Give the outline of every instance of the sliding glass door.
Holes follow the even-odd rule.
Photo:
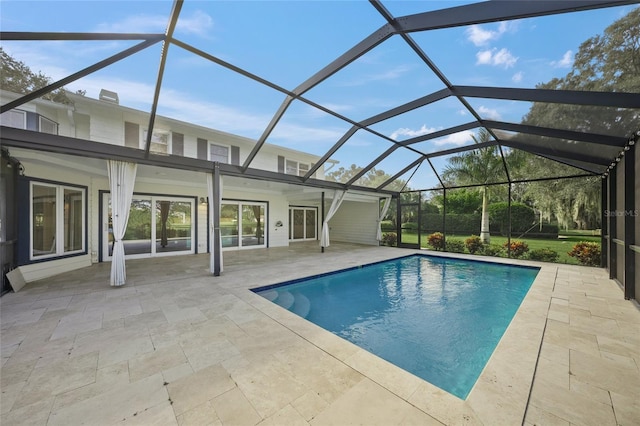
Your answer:
[[[220,223],[222,246],[224,248],[235,248],[266,247],[265,231],[266,215],[266,203],[262,203],[242,201],[222,201]]]
[[[193,231],[192,222],[192,213],[194,209],[193,200],[188,201],[170,200],[157,200],[155,204],[156,219],[155,223],[155,247],[156,253],[161,253],[187,251],[192,253],[192,235]]]
[[[194,253],[195,223],[195,206],[194,199],[188,198],[153,196],[147,196],[134,194],[131,205],[127,227],[124,238],[125,257],[131,258]],[[110,194],[106,192],[103,196],[103,216],[104,220],[103,239],[103,258],[108,260],[112,257],[113,243],[111,201]]]
[[[289,213],[289,218],[290,240],[294,241],[303,240],[317,240],[317,208],[291,207]]]

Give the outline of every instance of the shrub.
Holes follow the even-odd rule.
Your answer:
[[[446,240],[446,251],[456,253],[464,253],[465,248],[465,244],[462,240],[450,238]]]
[[[445,239],[444,241],[444,236],[441,232],[437,232],[430,235],[429,234],[428,240],[428,244],[434,249],[439,251],[444,249]]]
[[[483,248],[482,252],[484,255],[497,257],[501,257],[503,254],[503,247],[497,244],[489,244],[491,245],[487,245],[483,246]]]
[[[483,243],[479,237],[475,235],[473,235],[466,239],[464,243],[469,253],[474,254],[479,251],[481,251],[483,247]]]
[[[383,233],[381,243],[386,246],[392,246],[390,247],[396,246],[397,242],[397,234],[393,232],[388,232],[390,233]]]
[[[417,222],[406,222],[402,224],[401,228],[404,229],[412,231],[417,231],[418,227],[418,226]]]
[[[529,251],[528,244],[523,241],[511,241],[510,246],[508,241],[504,245],[505,248],[510,249],[510,255],[515,258],[520,258],[525,253]]]
[[[529,259],[538,261],[549,262],[557,262],[559,257],[558,253],[553,250],[545,248],[540,249],[536,249],[529,252]]]
[[[588,242],[582,241],[575,244],[570,252],[568,252],[568,255],[577,259],[582,265],[589,266],[599,266],[601,261],[601,249],[599,244],[594,242]]]
[[[395,231],[396,227],[394,225],[392,220],[385,220],[381,221],[381,230],[384,231]]]

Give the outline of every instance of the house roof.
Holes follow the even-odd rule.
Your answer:
[[[31,21],[3,23],[2,46],[30,66],[33,52],[58,49],[63,44],[85,52],[86,61],[70,72],[65,66],[51,67],[55,82],[0,106],[3,113],[63,87],[110,94],[108,102],[146,111],[151,129],[160,115],[256,140],[252,151],[233,174],[274,178],[254,171],[255,161],[267,144],[307,152],[321,158],[304,177],[286,177],[302,184],[314,182],[313,173],[328,160],[353,171],[342,175],[330,187],[368,187],[381,190],[420,189],[448,186],[441,174],[449,157],[484,146],[498,146],[506,169],[502,182],[573,175],[604,175],[612,167],[639,130],[637,119],[610,126],[576,126],[575,115],[581,123],[622,115],[640,118],[640,96],[621,86],[605,91],[548,89],[537,86],[540,81],[523,81],[523,75],[537,73],[542,79],[563,78],[568,69],[551,72],[566,47],[563,41],[595,17],[605,27],[632,10],[636,1],[504,1],[442,3],[377,1],[363,2],[200,2],[175,0],[169,9],[167,2],[141,2],[136,5],[147,10],[149,18],[162,20],[165,32],[139,32],[140,25],[106,22],[87,30],[70,32],[71,22],[83,22],[98,12],[100,3],[126,17],[131,2],[92,2],[92,8],[77,2],[54,2],[58,17],[39,24]],[[510,173],[509,153],[515,150],[528,152],[547,162],[567,166],[528,176]],[[518,57],[495,41],[529,31],[528,50]],[[481,145],[475,144],[470,134],[484,128],[491,138]],[[544,120],[533,120],[530,113],[535,106],[553,116]],[[209,19],[221,33],[197,33]],[[480,65],[503,67],[503,75],[484,73]],[[382,180],[364,179],[372,170],[385,171]],[[536,27],[556,32],[542,41]],[[60,138],[67,152],[74,142]],[[151,131],[143,157],[149,158]],[[469,67],[460,67],[459,57],[465,60]],[[317,126],[300,125],[316,119]],[[56,149],[49,142],[40,149]],[[365,92],[355,90],[365,85]]]

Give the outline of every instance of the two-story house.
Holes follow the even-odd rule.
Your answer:
[[[3,262],[4,273],[17,266],[25,282],[111,259],[113,243],[111,200],[106,162],[117,149],[128,148],[143,152],[148,136],[149,113],[119,105],[117,93],[102,90],[99,100],[68,92],[69,104],[38,99],[1,114],[3,159],[2,199],[6,201],[2,228],[5,251]],[[133,258],[208,253],[211,234],[206,172],[170,165],[182,158],[202,160],[202,164],[242,165],[257,144],[254,140],[157,115],[155,119],[150,147],[151,155],[166,156],[165,165],[139,164],[137,172],[124,242],[126,258]],[[324,211],[331,203],[335,189],[264,179],[253,179],[231,174],[222,178],[222,201],[220,209],[220,232],[223,251],[287,246],[296,242],[319,240]],[[374,193],[348,191],[343,204],[330,222],[332,240],[378,245],[376,235],[380,196]],[[314,155],[265,143],[250,164],[252,168],[285,175],[304,176],[320,159]],[[37,132],[37,139],[57,138],[70,144],[65,152],[22,143],[7,136],[14,128]],[[3,104],[19,97],[15,93],[0,92]],[[315,180],[325,180],[325,165],[315,171]],[[87,144],[92,144],[92,154],[82,151]]]

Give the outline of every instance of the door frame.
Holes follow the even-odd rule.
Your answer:
[[[132,199],[137,197],[151,200],[152,205],[151,224],[151,252],[131,255],[126,255],[125,259],[131,259],[195,254],[197,245],[198,228],[197,224],[198,220],[198,197],[194,196],[172,195],[168,194],[146,193],[139,193],[135,192]],[[191,249],[178,251],[156,252],[155,248],[156,218],[154,206],[156,201],[170,201],[189,202],[191,205]],[[110,197],[110,191],[106,190],[100,190],[98,200],[99,204],[98,249],[98,261],[101,262],[111,261],[111,256],[108,255],[108,234],[109,230],[108,219],[108,197]]]
[[[262,230],[263,232],[263,239],[264,243],[259,245],[249,245],[245,246],[241,245],[242,237],[242,227],[239,225],[238,240],[238,246],[222,247],[222,251],[245,250],[250,249],[265,248],[269,248],[269,202],[267,201],[248,200],[240,199],[231,199],[223,198],[221,204],[233,204],[239,206],[238,213],[241,218],[242,212],[241,207],[247,205],[259,205],[264,207],[265,217]]]
[[[317,241],[318,239],[319,228],[318,225],[319,224],[318,207],[308,206],[296,206],[290,205],[288,215],[290,224],[289,229],[288,242],[313,241]],[[305,237],[300,239],[293,239],[293,210],[304,210],[304,233]],[[307,238],[306,211],[309,210],[313,210],[315,213],[315,238]]]
[[[401,202],[400,198],[399,196],[397,203],[397,236],[398,234],[397,246],[401,248],[405,248],[420,249],[421,241],[421,228],[420,224],[421,216],[421,202]],[[402,214],[403,208],[416,208],[417,228],[417,234],[418,242],[415,244],[402,242],[402,238],[403,231],[402,224]]]

